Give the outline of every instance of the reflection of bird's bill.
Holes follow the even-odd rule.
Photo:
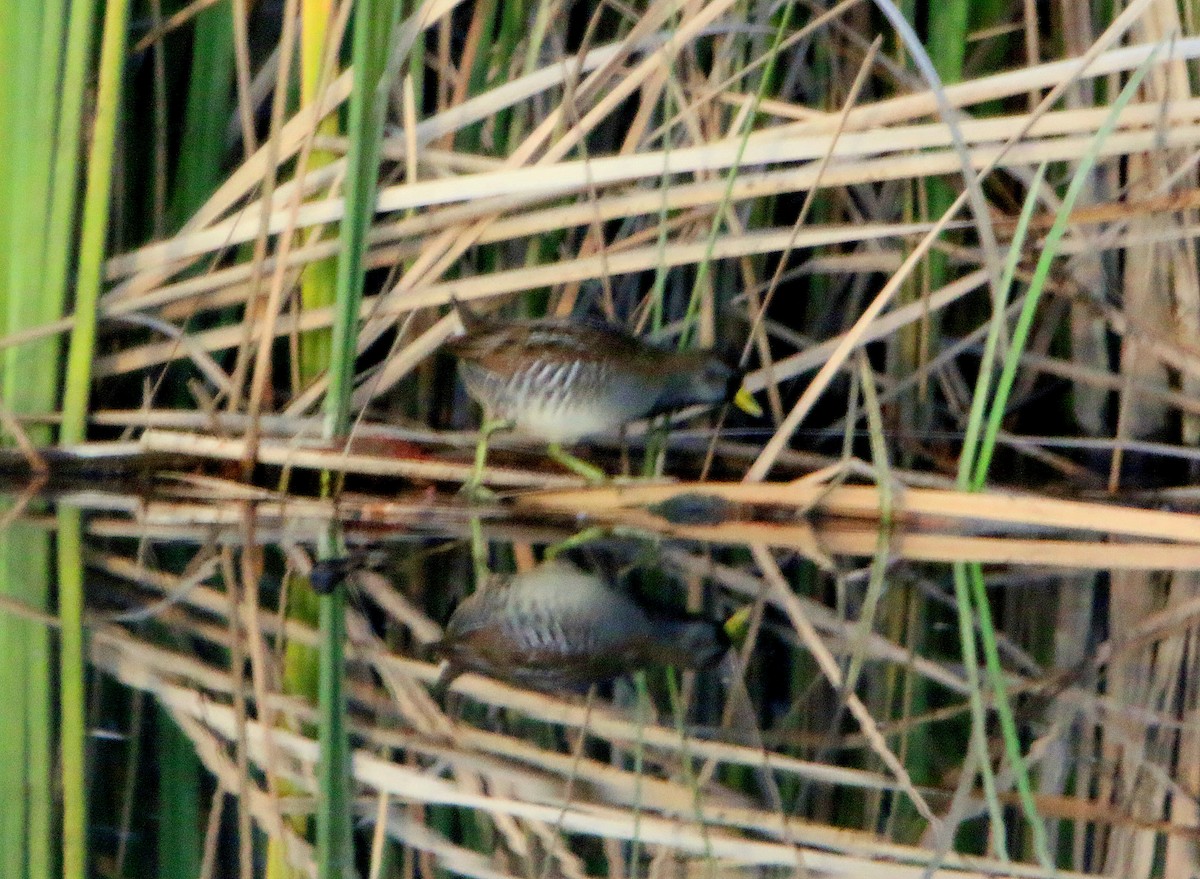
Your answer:
[[[723,623],[723,629],[731,644],[736,648],[740,648],[748,635],[753,609],[753,605],[747,605],[734,613]]]
[[[734,398],[733,402],[735,406],[744,412],[754,417],[759,417],[763,414],[763,410],[749,390],[743,386],[737,392]]]

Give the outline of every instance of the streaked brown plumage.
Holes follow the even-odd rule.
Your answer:
[[[732,401],[755,414],[761,411],[741,385],[741,374],[710,351],[679,351],[659,347],[608,324],[550,319],[504,322],[478,317],[459,306],[466,333],[448,343],[448,349],[459,358],[461,374],[470,394],[484,407],[490,420],[511,422],[517,431],[553,443],[571,443],[587,436],[613,430],[634,420],[696,404],[710,406]]]
[[[452,616],[437,649],[451,661],[450,677],[467,670],[541,689],[574,687],[611,679],[635,670],[652,666],[671,665],[682,668],[701,668],[715,665],[726,653],[730,642],[719,624],[705,619],[667,615],[649,611],[596,576],[563,561],[549,561],[526,573],[510,576],[495,575],[481,590],[465,599]]]

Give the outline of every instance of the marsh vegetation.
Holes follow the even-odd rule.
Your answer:
[[[633,878],[742,875],[1179,877],[1195,873],[1200,786],[1196,667],[1200,522],[1195,483],[1200,433],[1200,273],[1196,250],[1200,38],[1193,0],[1040,3],[999,0],[516,2],[445,0],[10,0],[0,4],[0,400],[7,491],[0,548],[0,876]],[[546,426],[547,418],[481,411],[458,371],[463,319],[456,302],[485,321],[604,321],[670,352],[632,372],[595,370],[594,388],[653,388]],[[649,377],[686,361],[711,377],[702,395],[670,393]],[[606,329],[582,347],[617,364],[633,348]],[[574,372],[533,359],[558,390]],[[329,569],[328,560],[365,552],[371,563]]]

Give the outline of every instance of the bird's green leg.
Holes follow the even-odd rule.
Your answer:
[[[478,500],[494,500],[494,494],[482,484],[486,465],[489,438],[493,433],[512,428],[512,421],[505,419],[489,419],[484,420],[480,429],[480,436],[476,446],[473,472],[468,482],[464,484],[462,490],[468,497]]]
[[[549,561],[555,559],[562,553],[598,539],[605,539],[613,535],[613,529],[602,526],[591,526],[547,548],[545,552],[545,559]]]
[[[548,454],[551,459],[592,483],[604,483],[609,481],[607,474],[600,469],[568,453],[557,443],[550,443],[547,448]]]
[[[472,557],[475,574],[475,589],[482,589],[486,583],[490,574],[488,552],[488,545],[484,538],[481,520],[479,516],[472,516],[470,520],[471,542]]]

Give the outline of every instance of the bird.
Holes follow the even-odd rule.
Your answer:
[[[614,679],[632,671],[659,666],[693,669],[713,667],[727,654],[737,625],[738,613],[725,626],[708,619],[648,609],[601,578],[559,557],[516,575],[493,574],[478,591],[467,597],[454,611],[435,650],[449,661],[438,687],[443,690],[456,675],[470,671],[544,691],[578,688]]]
[[[605,481],[604,473],[564,451],[563,447],[586,437],[610,431],[636,420],[696,405],[713,406],[730,402],[754,417],[763,412],[742,381],[744,374],[710,350],[678,350],[661,347],[608,322],[553,319],[502,321],[479,315],[455,301],[465,332],[447,343],[448,350],[458,359],[460,375],[469,394],[483,407],[485,414],[473,485],[480,484],[488,436],[496,430],[510,428],[521,434],[546,441],[550,457],[593,482]]]

